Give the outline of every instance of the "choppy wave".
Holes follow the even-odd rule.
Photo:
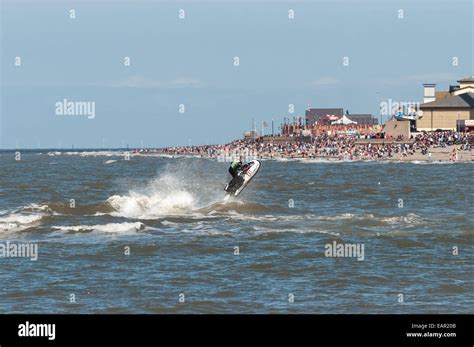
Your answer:
[[[21,231],[37,226],[41,223],[41,219],[45,216],[40,214],[29,214],[17,213],[13,213],[5,216],[0,216],[0,231],[7,231],[14,232]]]
[[[330,215],[318,216],[315,218],[322,220],[332,221],[343,220],[353,220],[357,219],[358,220],[369,219],[373,219],[375,215],[371,214],[359,214],[345,213],[341,213],[343,214]]]
[[[263,204],[254,202],[250,202],[239,200],[229,200],[225,201],[221,201],[205,207],[199,209],[195,212],[210,214],[214,214],[232,212],[237,212],[241,214],[258,214],[266,212],[282,212],[287,210],[283,208],[278,206],[276,206]]]
[[[52,211],[48,207],[47,205],[31,204],[21,208],[10,211],[1,211],[4,212],[0,216],[0,232],[14,232],[23,231],[40,225],[44,217],[52,215]]]
[[[384,223],[391,225],[406,225],[413,226],[425,224],[427,222],[421,217],[413,213],[408,213],[407,215],[399,216],[383,217],[379,220]]]
[[[319,234],[326,234],[334,236],[338,236],[342,235],[338,232],[335,232],[327,230],[323,230],[316,228],[284,228],[280,229],[263,227],[254,226],[255,233],[258,237],[258,235],[285,233],[306,234],[310,234],[314,233]]]
[[[72,208],[69,203],[59,202],[52,202],[45,205],[56,215],[75,215],[84,216],[103,215],[108,214],[114,211],[110,204],[106,202],[100,202],[96,204],[87,205],[77,204]]]

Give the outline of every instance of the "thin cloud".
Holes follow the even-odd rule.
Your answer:
[[[438,82],[453,82],[465,76],[459,76],[458,74],[450,73],[433,73],[431,74],[418,74],[406,77],[408,78],[406,79],[410,81],[431,82],[435,83]]]
[[[341,82],[337,79],[332,77],[323,77],[319,79],[312,82],[312,85],[315,86],[330,86],[339,84]]]
[[[203,86],[202,82],[196,79],[183,77],[168,81],[159,80],[147,79],[141,76],[134,76],[121,81],[112,82],[106,85],[106,86],[118,88],[130,88],[153,89],[162,89],[185,88],[198,88]]]
[[[423,74],[416,74],[404,76],[398,78],[390,79],[387,78],[378,80],[378,83],[388,87],[398,87],[408,85],[427,83],[450,83],[454,84],[457,80],[466,76],[461,74],[449,73],[427,73]]]

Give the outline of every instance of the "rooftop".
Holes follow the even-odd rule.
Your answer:
[[[463,93],[465,94],[447,96],[441,99],[426,103],[421,104],[421,108],[474,108],[474,93]]]
[[[456,82],[474,82],[474,76],[469,76],[471,77],[467,77],[459,80]]]

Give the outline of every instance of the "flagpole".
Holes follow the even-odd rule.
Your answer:
[[[252,144],[254,141],[254,118],[252,117],[251,133],[252,139]]]
[[[274,137],[274,121],[272,118],[272,137]]]
[[[261,124],[261,134],[263,138],[264,135],[264,122],[262,119]]]

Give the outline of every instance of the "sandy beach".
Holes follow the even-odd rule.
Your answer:
[[[453,150],[459,148],[459,145],[451,145],[444,148],[432,148],[427,154],[423,154],[420,152],[416,152],[404,156],[403,153],[398,153],[391,157],[385,157],[380,159],[374,159],[380,161],[401,162],[424,162],[428,163],[433,162],[460,162],[465,163],[470,162],[474,162],[474,154],[472,150],[468,151],[458,150],[458,154],[457,159],[452,160]],[[341,160],[348,161],[374,161],[373,158],[354,158],[346,157],[322,156],[309,152],[315,155],[313,157],[289,155],[279,155],[269,156],[267,155],[257,156],[261,159],[272,159],[279,158],[277,159],[296,160],[294,159],[303,160],[307,159],[310,160],[315,159],[337,161]]]
[[[237,141],[229,144],[221,145],[193,146],[187,147],[173,147],[158,149],[142,149],[133,151],[132,155],[157,155],[167,157],[180,157],[184,156],[191,157],[214,158],[220,161],[230,161],[234,158],[242,157],[244,161],[248,159],[277,160],[340,161],[379,161],[402,162],[464,162],[462,163],[473,162],[473,152],[469,141],[455,144],[429,144],[416,141],[386,141],[377,139],[361,141],[355,141],[345,138],[322,144],[315,143],[287,142],[278,144],[274,143],[252,143],[241,141]]]

